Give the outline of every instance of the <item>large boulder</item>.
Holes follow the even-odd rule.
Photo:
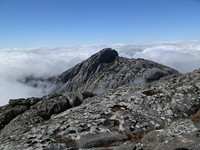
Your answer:
[[[69,92],[62,94],[53,94],[39,98],[33,98],[35,97],[25,99],[23,98],[17,99],[13,99],[9,100],[9,104],[0,108],[0,129],[2,129],[9,123],[13,120],[13,122],[16,122],[17,126],[23,125],[22,126],[23,128],[24,124],[36,124],[39,122],[50,119],[50,118],[53,114],[57,114],[62,112],[70,108],[80,105],[85,99],[96,96],[97,95],[86,91],[82,92],[78,91],[80,92]]]

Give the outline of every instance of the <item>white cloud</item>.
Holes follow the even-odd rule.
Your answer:
[[[188,42],[170,42],[166,43],[166,42],[154,44],[152,45],[155,45],[149,48],[145,48],[143,51],[135,53],[134,57],[139,57],[155,61],[156,62],[169,66],[176,69],[181,72],[184,73],[190,72],[200,67],[199,65],[200,63],[200,52],[199,48],[200,44],[200,41],[192,41]]]
[[[38,88],[34,88],[29,86],[27,86],[14,80],[7,79],[2,77],[0,77],[0,85],[1,83],[0,90],[1,94],[0,101],[0,106],[3,105],[7,104],[9,99],[14,98],[25,98],[33,96],[42,96],[43,94],[43,92],[39,91],[42,89]]]
[[[178,41],[167,42],[163,41],[163,42],[148,43],[140,44],[121,44],[99,45],[92,45],[69,47],[43,48],[32,48],[22,49],[18,48],[14,49],[4,49],[0,50],[0,89],[0,93],[2,93],[0,100],[0,105],[6,104],[9,99],[13,98],[35,96],[41,96],[47,93],[48,89],[46,91],[42,91],[42,86],[35,88],[28,86],[18,82],[18,80],[23,80],[24,77],[31,75],[35,77],[48,77],[56,75],[72,67],[78,63],[86,59],[103,48],[110,47],[117,50],[120,56],[131,58],[143,58],[155,61],[162,64],[172,67],[184,73],[193,71],[194,69],[199,68],[200,60],[200,41]],[[39,83],[43,85],[47,83]]]

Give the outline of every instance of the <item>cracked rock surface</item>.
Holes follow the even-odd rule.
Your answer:
[[[65,149],[69,148],[74,149],[118,149],[124,147],[134,149],[151,149],[155,150],[162,149],[192,149],[196,150],[200,148],[199,124],[200,92],[200,70],[195,70],[194,72],[177,77],[171,78],[167,80],[161,80],[146,84],[140,84],[129,86],[123,86],[118,88],[93,97],[85,99],[81,105],[60,112],[53,110],[54,113],[46,119],[40,115],[46,112],[50,113],[49,106],[54,108],[54,103],[46,106],[45,98],[32,106],[21,115],[17,116],[0,131],[0,149]],[[58,106],[61,102],[69,106],[69,102],[65,102],[63,95],[56,95]],[[42,110],[38,116],[34,116],[36,109]]]

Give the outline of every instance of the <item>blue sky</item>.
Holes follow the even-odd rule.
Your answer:
[[[77,45],[100,44],[123,43],[135,43],[161,41],[188,40],[200,40],[200,0],[0,0],[0,49],[7,48],[13,48],[18,47],[22,48],[29,47],[47,47],[66,46]]]

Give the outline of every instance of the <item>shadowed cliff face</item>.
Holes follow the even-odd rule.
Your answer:
[[[60,87],[53,92],[63,93],[69,91],[83,90],[92,92],[99,93],[103,92],[107,90],[119,87],[123,85],[128,85],[133,84],[138,82],[138,79],[143,82],[151,82],[159,79],[166,76],[173,75],[179,75],[180,73],[173,69],[157,63],[148,60],[140,59],[130,59],[119,57],[117,51],[113,50],[110,48],[106,48],[95,54],[88,59],[79,64],[65,72],[64,72],[52,83],[56,84],[60,83]]]

